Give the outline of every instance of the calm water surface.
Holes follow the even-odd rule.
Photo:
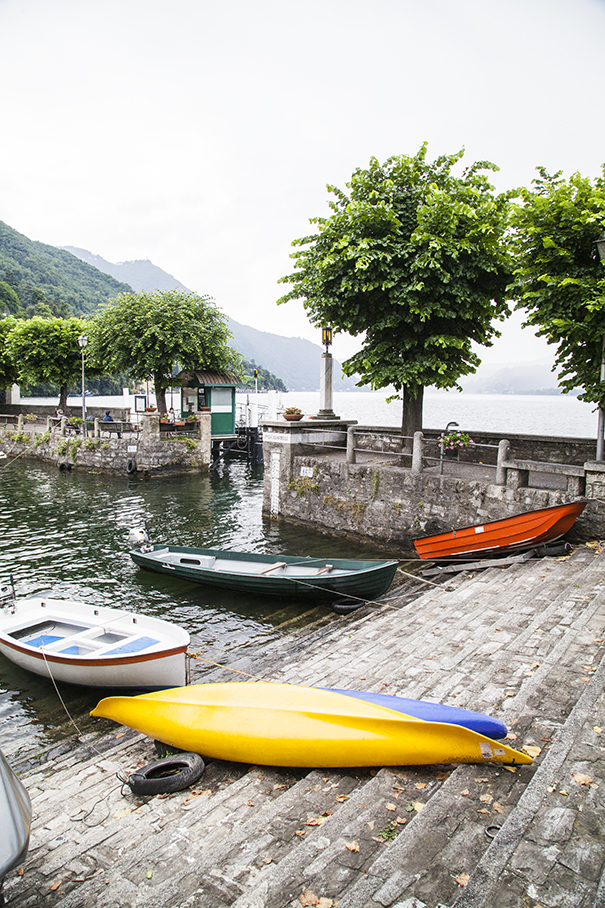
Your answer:
[[[225,464],[210,476],[188,475],[144,481],[75,472],[62,474],[55,467],[22,461],[0,467],[1,526],[0,579],[5,580],[12,572],[19,596],[44,594],[78,599],[103,606],[118,606],[173,620],[186,628],[192,636],[192,649],[212,660],[228,664],[231,651],[242,646],[262,648],[267,641],[287,632],[282,623],[306,612],[308,606],[214,590],[136,568],[128,554],[128,529],[141,526],[146,519],[154,542],[274,553],[324,555],[327,549],[333,557],[385,557],[375,549],[262,519],[262,471],[253,470],[242,458]],[[18,759],[29,757],[73,733],[52,683],[22,670],[0,655],[0,745],[6,756]],[[94,721],[87,714],[101,697],[93,691],[62,685],[60,691],[79,728],[87,730]]]

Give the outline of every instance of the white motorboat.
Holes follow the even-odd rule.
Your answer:
[[[155,689],[182,686],[187,682],[186,652],[190,639],[188,632],[179,626],[164,620],[119,609],[89,605],[79,601],[37,597],[17,599],[13,595],[6,598],[0,611],[0,653],[23,669],[56,681],[85,686],[109,688]]]

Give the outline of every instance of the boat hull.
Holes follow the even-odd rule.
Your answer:
[[[28,848],[32,813],[29,797],[25,789],[0,751],[0,821],[2,832],[0,836],[0,885],[7,872],[24,861]]]
[[[23,669],[59,682],[92,687],[140,690],[179,687],[186,683],[186,653],[190,635],[178,626],[162,620],[112,608],[99,608],[75,601],[33,598],[17,601],[0,615],[0,653]]]
[[[338,767],[448,763],[481,763],[491,761],[507,763],[531,763],[529,756],[461,726],[421,720],[342,694],[316,688],[258,682],[193,685],[175,690],[130,697],[112,697],[102,700],[92,712],[92,716],[104,716],[172,746],[213,758],[239,762],[296,767]]]
[[[185,547],[154,545],[150,551],[131,550],[130,555],[136,564],[148,570],[176,576],[197,583],[254,594],[317,600],[332,599],[336,596],[347,596],[369,600],[374,599],[385,593],[391,584],[398,566],[398,561],[370,561],[335,559],[315,559],[304,557],[233,552]]]
[[[420,558],[432,560],[462,557],[469,555],[487,555],[512,551],[522,551],[560,538],[571,528],[586,506],[587,501],[578,501],[524,513],[489,523],[470,526],[448,532],[414,540],[414,546]]]

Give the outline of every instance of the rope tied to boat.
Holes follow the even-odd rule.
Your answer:
[[[80,738],[84,738],[84,733],[80,730],[68,709],[57,685],[53,675],[43,647],[41,647],[41,653],[50,678],[59,699],[65,712]],[[96,747],[91,741],[90,744],[91,747],[100,758],[105,759],[104,755]],[[101,766],[100,768],[102,772],[106,772],[107,770]]]

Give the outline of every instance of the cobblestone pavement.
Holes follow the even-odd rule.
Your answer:
[[[462,576],[413,596],[389,593],[383,606],[368,607],[273,643],[260,658],[242,652],[230,661],[230,669],[283,682],[373,690],[454,704],[499,716],[509,725],[509,743],[534,755],[534,765],[508,768],[496,765],[386,767],[369,770],[288,770],[211,761],[196,787],[167,796],[135,798],[115,776],[156,758],[150,740],[100,719],[99,732],[22,774],[35,810],[30,852],[21,873],[11,873],[5,884],[8,905],[23,908],[118,908],[300,908],[311,904],[323,908],[585,908],[605,905],[604,760],[605,706],[605,555],[583,546],[567,558],[537,560]],[[227,669],[198,664],[198,681],[244,680]]]

